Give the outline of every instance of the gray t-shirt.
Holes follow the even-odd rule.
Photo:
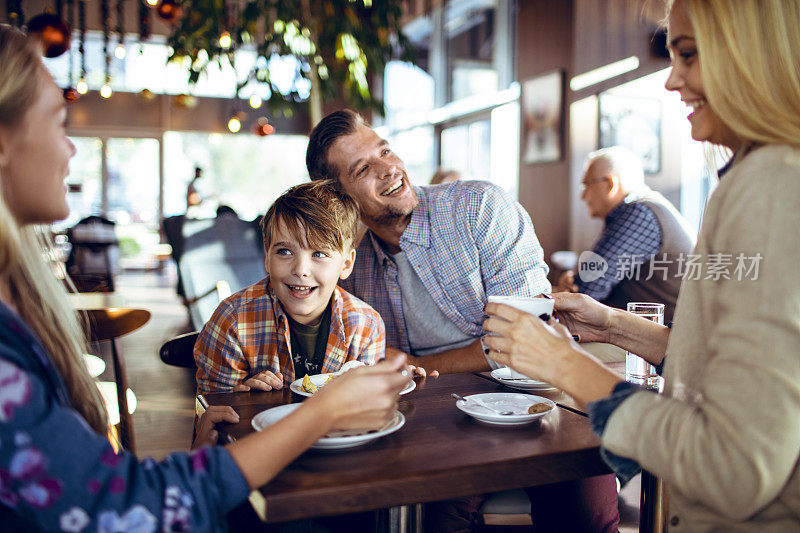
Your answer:
[[[434,301],[410,263],[405,252],[400,252],[392,255],[398,269],[398,282],[401,290],[404,319],[412,355],[421,356],[439,353],[443,351],[463,347],[473,342],[476,338],[467,335],[454,325],[439,308]]]

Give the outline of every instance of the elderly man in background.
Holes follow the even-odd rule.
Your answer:
[[[592,217],[604,219],[604,227],[590,254],[582,254],[580,263],[605,261],[608,269],[599,278],[597,269],[580,269],[577,277],[573,271],[563,273],[555,290],[569,290],[586,294],[610,306],[625,309],[629,301],[665,303],[665,320],[671,322],[682,279],[681,270],[695,245],[696,236],[685,219],[667,199],[647,186],[639,158],[626,148],[616,146],[592,152],[588,157],[582,184],[583,188],[581,199],[585,202]]]

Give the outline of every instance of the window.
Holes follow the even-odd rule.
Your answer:
[[[652,121],[652,114],[660,115],[660,127],[656,132],[659,165],[655,171],[646,174],[646,181],[651,187],[665,195],[681,212],[695,229],[699,228],[706,202],[716,185],[716,169],[722,166],[727,159],[727,155],[722,153],[708,154],[708,146],[692,139],[690,125],[686,118],[687,110],[678,93],[664,90],[664,85],[671,69],[664,69],[657,72],[618,86],[600,94],[601,106],[603,97],[607,94],[631,101],[650,103],[649,109],[642,108],[642,120],[634,120],[637,116],[621,122],[620,130],[615,137],[616,142],[624,145],[645,158],[646,151],[639,150],[637,144],[642,142],[645,135],[635,126],[643,122]],[[628,113],[636,113],[634,105]]]
[[[84,137],[69,137],[76,148],[76,154],[70,161],[70,168],[69,175],[66,181],[68,185],[67,202],[70,209],[70,213],[68,218],[53,225],[54,230],[60,231],[72,226],[81,219],[93,214],[100,214],[102,210],[102,173],[101,169],[102,151],[102,142],[100,138]]]
[[[442,131],[442,160],[441,167],[449,169],[457,169],[465,179],[487,179],[490,173],[491,120],[487,118],[446,128]]]
[[[117,224],[115,228],[120,245],[120,267],[130,269],[143,269],[155,267],[156,246],[159,242],[159,218],[158,213],[160,181],[159,176],[159,141],[153,138],[111,138],[106,140],[107,195],[106,206],[106,216]]]
[[[404,29],[422,56],[419,63],[424,69],[398,63],[388,65],[384,80],[384,96],[387,113],[378,133],[391,140],[395,150],[404,160],[412,178],[417,184],[427,184],[435,169],[440,167],[458,171],[466,178],[492,181],[516,196],[518,176],[519,145],[519,87],[513,80],[513,29],[512,2],[508,0],[453,0],[444,7],[436,7],[430,15],[410,22]]]
[[[196,186],[204,201],[197,215],[213,216],[218,205],[227,205],[233,208],[242,219],[251,220],[264,213],[275,199],[289,187],[308,180],[305,158],[308,137],[295,135],[272,135],[268,136],[213,134],[171,131],[164,134],[165,168],[164,193],[164,216],[186,213],[186,189],[194,173],[195,166],[202,168],[202,178]]]
[[[198,96],[233,97],[236,89],[236,73],[250,73],[258,57],[253,49],[241,48],[235,52],[236,72],[228,61],[210,63],[205,73],[193,87],[188,84],[188,75],[185,67],[175,63],[167,63],[170,52],[162,37],[154,36],[146,43],[126,42],[126,56],[121,60],[112,55],[110,64],[111,86],[114,91],[138,92],[146,88],[158,94],[179,94],[188,93]],[[297,77],[298,61],[291,57],[274,56],[270,61],[270,75],[275,84],[287,93],[294,87],[302,98],[307,98],[310,92],[310,85],[308,81]],[[96,91],[105,81],[105,56],[103,52],[102,34],[88,31],[85,47],[86,78],[90,88]],[[59,86],[66,87],[75,84],[80,76],[80,58],[77,46],[73,45],[68,53],[53,59],[43,59]],[[241,97],[248,97],[255,93],[267,100],[271,92],[266,84],[252,83],[241,90]],[[74,33],[73,38],[77,42],[78,36]]]
[[[494,63],[494,28],[496,0],[473,0],[447,3],[444,28],[447,44],[447,65],[449,85],[449,102],[480,94],[492,93],[498,90],[498,76],[497,67]]]

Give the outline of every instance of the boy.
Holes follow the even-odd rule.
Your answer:
[[[329,180],[302,184],[291,188],[275,201],[262,221],[267,276],[255,284],[245,288],[223,301],[203,329],[194,348],[199,393],[281,389],[303,375],[337,371],[346,361],[357,360],[370,365],[385,355],[385,330],[381,317],[368,305],[337,286],[338,281],[351,273],[356,253],[354,243],[358,229],[359,211],[354,201]]]

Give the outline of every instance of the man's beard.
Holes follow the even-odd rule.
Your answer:
[[[368,219],[369,223],[383,226],[392,225],[406,218],[410,219],[413,208],[409,209],[408,211],[402,210],[389,206],[384,211],[384,212],[376,216],[363,217]]]

